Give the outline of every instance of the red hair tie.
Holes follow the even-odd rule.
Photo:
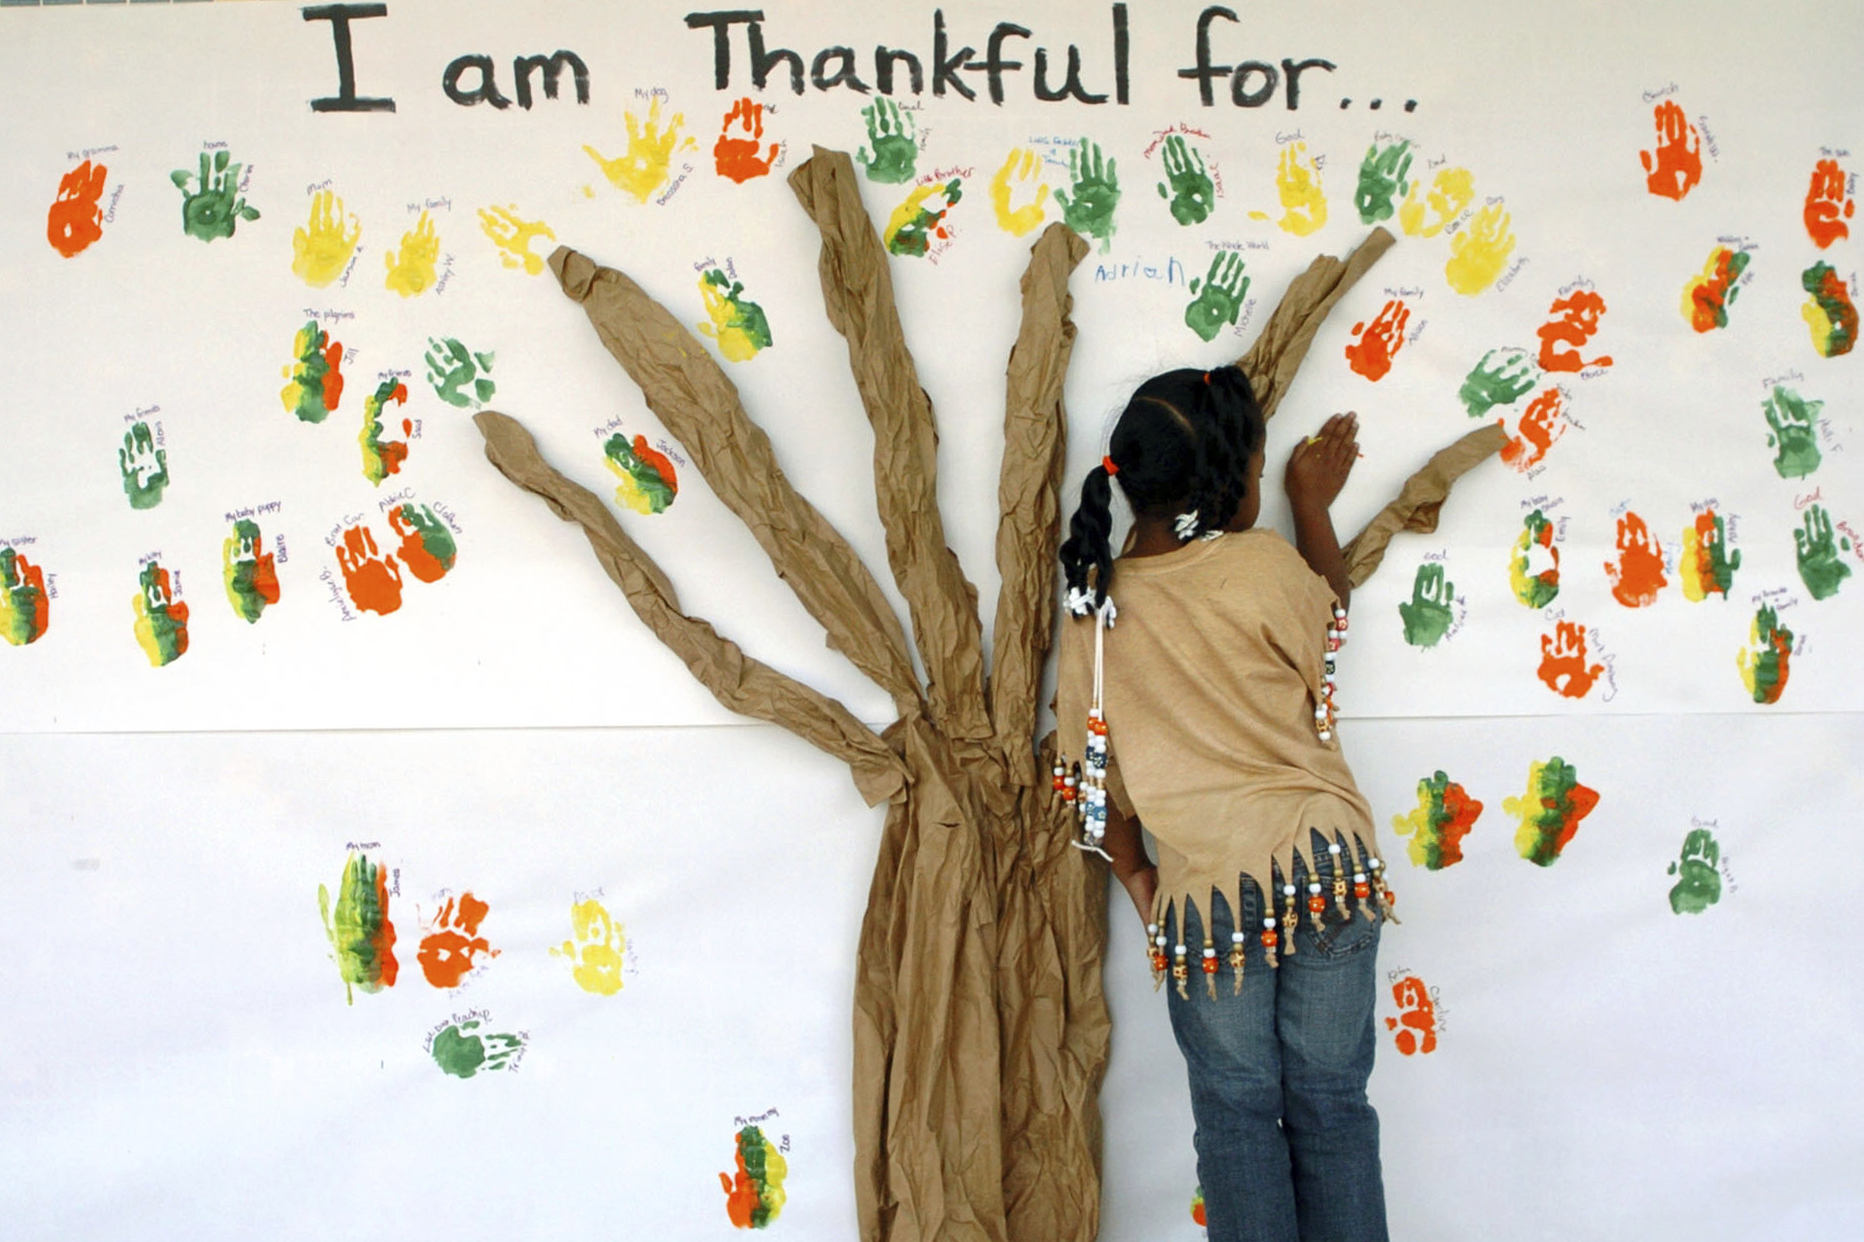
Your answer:
[[[1207,385],[1209,385],[1211,381],[1211,372],[1207,370],[1203,375],[1203,382]]]
[[[1119,469],[1116,463],[1112,460],[1110,456],[1103,456],[1101,465],[1109,477],[1117,475]]]

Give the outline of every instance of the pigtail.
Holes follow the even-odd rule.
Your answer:
[[[1207,371],[1197,394],[1202,434],[1198,437],[1195,472],[1191,482],[1189,507],[1197,510],[1202,531],[1216,531],[1228,524],[1247,495],[1247,464],[1262,440],[1263,430],[1259,409],[1245,373],[1234,364]]]
[[[1066,607],[1073,616],[1088,616],[1105,602],[1110,584],[1113,558],[1110,542],[1112,527],[1110,474],[1103,464],[1090,470],[1083,482],[1080,502],[1070,522],[1070,536],[1058,549],[1067,587]]]

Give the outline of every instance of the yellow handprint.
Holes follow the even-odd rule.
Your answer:
[[[1510,229],[1511,218],[1501,203],[1496,201],[1482,208],[1466,228],[1452,239],[1452,256],[1446,264],[1445,275],[1452,288],[1465,295],[1477,294],[1488,288],[1501,275],[1517,241]]]
[[[991,192],[996,221],[999,227],[1018,237],[1025,236],[1045,219],[1044,204],[1049,193],[1049,186],[1044,182],[1037,183],[1035,200],[1013,210],[1010,205],[1013,189],[1020,188],[1037,177],[1042,167],[1042,157],[1032,148],[1016,148],[1011,151],[991,181]]]
[[[1415,237],[1435,237],[1467,207],[1474,197],[1473,175],[1469,170],[1461,168],[1446,168],[1438,171],[1432,181],[1427,197],[1420,198],[1423,188],[1420,182],[1414,182],[1398,213],[1404,234]],[[1425,218],[1427,207],[1432,219],[1427,223]]]
[[[508,268],[522,268],[529,275],[540,275],[545,265],[545,259],[530,250],[532,239],[539,236],[555,241],[555,233],[542,221],[526,221],[517,216],[515,203],[503,208],[497,207],[483,208],[478,211],[482,231],[499,249],[501,262]]]
[[[594,160],[612,185],[635,196],[638,201],[646,203],[668,179],[670,161],[675,151],[697,147],[696,141],[690,136],[682,137],[680,130],[684,120],[682,113],[675,113],[664,132],[659,129],[660,104],[657,97],[651,105],[645,126],[633,112],[623,114],[630,139],[626,153],[618,159],[608,159],[593,147],[585,144],[583,149]]]
[[[550,950],[552,956],[564,957],[572,963],[572,977],[579,987],[590,994],[613,996],[622,990],[626,948],[625,932],[600,901],[594,898],[574,903],[571,909],[573,938]]]
[[[355,215],[346,216],[343,201],[330,190],[322,190],[313,196],[307,227],[295,229],[293,239],[294,257],[292,271],[311,286],[321,288],[329,285],[341,275],[354,253],[360,238],[360,225]]]
[[[391,251],[385,256],[387,272],[385,287],[405,298],[419,295],[433,285],[436,275],[435,266],[439,251],[439,240],[428,213],[423,210],[414,229],[403,234],[399,252]]]
[[[1320,229],[1327,222],[1328,212],[1317,163],[1307,157],[1305,142],[1296,142],[1284,149],[1279,160],[1276,182],[1279,197],[1284,213],[1277,223],[1282,230],[1297,236],[1306,236]]]

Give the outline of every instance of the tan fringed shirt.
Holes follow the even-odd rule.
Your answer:
[[[1322,743],[1313,718],[1323,695],[1327,630],[1337,597],[1285,539],[1271,530],[1251,530],[1188,543],[1166,554],[1117,560],[1111,588],[1118,618],[1104,639],[1103,703],[1109,738],[1108,799],[1120,811],[1141,820],[1158,842],[1159,883],[1154,918],[1163,928],[1170,907],[1207,909],[1211,892],[1223,892],[1234,916],[1241,916],[1241,876],[1253,877],[1265,897],[1271,891],[1271,859],[1291,878],[1294,852],[1310,853],[1309,828],[1376,856],[1370,807],[1358,790],[1336,739]],[[1058,750],[1080,758],[1093,685],[1094,623],[1084,618],[1063,624],[1057,700]]]

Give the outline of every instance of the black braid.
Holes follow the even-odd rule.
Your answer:
[[[1111,528],[1111,479],[1103,465],[1089,471],[1083,482],[1080,503],[1070,522],[1070,535],[1059,550],[1067,585],[1071,591],[1089,590],[1091,570],[1095,607],[1104,603],[1112,571]]]

